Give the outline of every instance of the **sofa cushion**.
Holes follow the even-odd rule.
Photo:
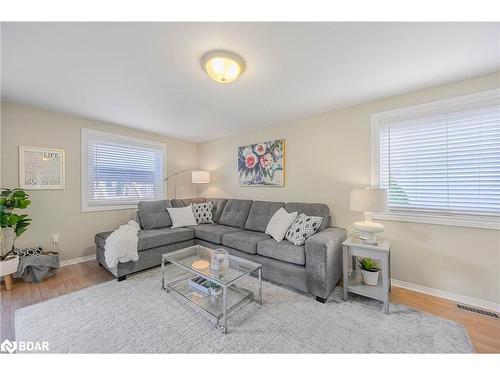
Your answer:
[[[227,233],[238,231],[240,231],[240,229],[233,227],[216,224],[204,224],[194,227],[195,235],[196,238],[217,244],[222,244],[222,236]]]
[[[245,225],[245,229],[253,231],[265,232],[267,225],[272,217],[280,208],[284,206],[283,202],[254,201],[253,201],[252,205],[247,218]]]
[[[208,202],[206,198],[188,198],[186,199],[182,199],[184,206],[188,206],[191,204],[195,204]]]
[[[263,241],[268,239],[271,237],[261,232],[249,231],[239,231],[237,232],[227,233],[222,236],[222,244],[229,247],[251,254],[257,254],[257,245],[259,241]]]
[[[296,246],[286,240],[278,242],[273,239],[268,239],[270,240],[260,241],[257,245],[257,254],[270,258],[280,260],[282,261],[299,265],[305,265],[305,246]]]
[[[172,207],[177,208],[189,206],[190,204],[197,203],[204,203],[208,200],[205,198],[188,198],[184,199],[172,199]]]
[[[192,239],[194,238],[194,230],[190,228],[158,228],[160,229],[144,230],[140,230],[138,233],[138,251],[141,251],[153,248],[167,245]],[[96,245],[102,248],[105,248],[105,242],[107,238],[113,231],[109,231],[96,234],[95,239]]]
[[[183,203],[182,199],[172,199],[171,201],[172,207],[177,208],[184,207],[184,203]]]
[[[192,239],[194,239],[194,233],[193,229],[187,228],[162,228],[158,229],[148,230],[143,230],[138,232],[138,251],[140,251],[156,247],[163,246],[167,245]]]
[[[240,228],[244,228],[247,217],[252,205],[252,201],[250,200],[229,199],[226,204],[223,211],[219,221],[219,224]]]
[[[107,238],[113,231],[107,231],[105,232],[97,233],[95,236],[95,245],[103,248],[105,247],[105,242]]]
[[[330,219],[330,212],[329,208],[326,204],[318,203],[304,203],[290,202],[285,204],[285,210],[290,213],[296,211],[297,211],[299,215],[303,213],[308,216],[319,216],[323,218],[320,226],[318,231],[322,231],[323,229],[329,225]]]
[[[224,208],[228,200],[229,199],[223,198],[211,198],[207,199],[207,202],[213,202],[214,206],[213,208],[212,219],[215,223],[218,223],[219,221]]]
[[[167,209],[172,207],[170,200],[156,200],[154,201],[140,201],[138,204],[138,216],[140,220],[141,227],[144,229],[153,229],[157,228],[170,227],[172,223],[170,216]]]

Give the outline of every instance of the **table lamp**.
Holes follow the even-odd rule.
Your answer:
[[[383,212],[387,210],[387,191],[384,189],[373,189],[367,188],[365,189],[353,189],[350,193],[350,210],[364,212],[365,220],[353,223],[354,228],[360,233],[359,238],[369,244],[378,244],[376,234],[384,231],[384,225],[373,221],[373,212]]]

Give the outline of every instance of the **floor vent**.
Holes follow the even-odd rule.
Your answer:
[[[499,315],[496,313],[489,311],[481,309],[466,305],[461,304],[457,304],[457,308],[463,310],[464,310],[482,315],[490,317],[497,319],[500,319]]]

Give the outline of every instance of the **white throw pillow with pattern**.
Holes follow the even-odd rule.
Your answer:
[[[198,224],[201,224],[214,223],[212,217],[213,206],[213,202],[205,202],[207,203],[192,204],[192,208],[195,219]]]
[[[319,228],[323,219],[322,217],[308,216],[302,213],[295,220],[289,229],[286,234],[286,239],[291,242],[295,245],[299,246],[304,244],[307,238],[311,237]]]

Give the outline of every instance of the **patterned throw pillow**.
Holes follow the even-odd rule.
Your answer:
[[[313,235],[319,228],[323,219],[322,217],[308,216],[302,213],[295,220],[289,229],[286,234],[286,239],[291,242],[295,245],[299,246],[305,243],[306,239]]]
[[[42,255],[43,251],[41,247],[37,247],[39,248],[25,248],[21,249],[17,248],[13,251],[13,254],[18,256],[21,259],[37,255]]]
[[[213,223],[212,217],[213,203],[214,202],[205,202],[207,203],[192,204],[192,208],[195,219],[198,224],[202,224]]]

